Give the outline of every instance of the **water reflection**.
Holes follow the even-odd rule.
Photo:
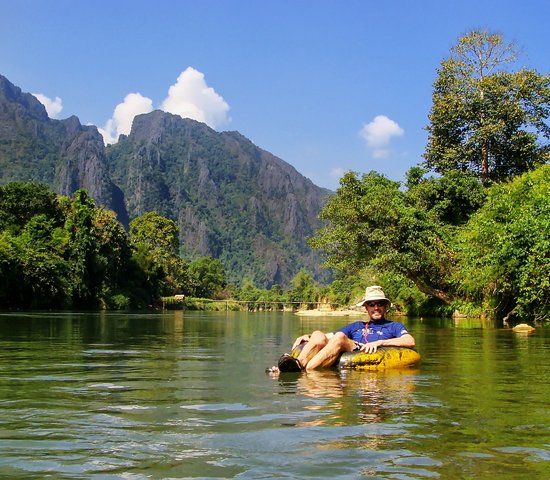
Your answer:
[[[389,415],[393,417],[397,413],[406,413],[415,389],[415,379],[418,372],[414,369],[392,370],[381,372],[364,372],[349,370],[328,369],[294,374],[283,374],[278,378],[281,385],[295,385],[295,390],[298,395],[318,400],[327,400],[319,403],[312,402],[304,407],[308,410],[315,411],[331,409],[332,415],[304,421],[298,425],[320,426],[327,425],[334,425],[365,424],[384,421]]]

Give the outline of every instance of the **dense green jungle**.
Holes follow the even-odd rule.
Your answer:
[[[152,210],[134,218],[126,230],[111,210],[97,206],[88,191],[80,189],[70,196],[58,195],[44,184],[31,182],[10,182],[0,187],[0,307],[8,309],[135,309],[158,305],[161,298],[174,295],[243,301],[329,303],[342,307],[354,302],[367,284],[382,284],[400,313],[440,315],[460,314],[539,323],[550,319],[550,132],[550,77],[525,68],[514,70],[515,51],[500,35],[474,30],[460,39],[440,66],[434,86],[424,161],[408,171],[405,182],[396,182],[376,172],[344,174],[336,192],[329,197],[321,211],[322,226],[308,239],[310,247],[321,252],[333,274],[331,284],[318,284],[307,269],[300,270],[288,285],[271,284],[268,289],[256,287],[251,277],[229,282],[226,268],[219,259],[208,256],[186,260],[181,253],[186,251],[177,223]]]

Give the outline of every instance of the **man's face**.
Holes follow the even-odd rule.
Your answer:
[[[370,301],[365,303],[365,307],[371,319],[375,321],[383,318],[387,307],[386,301],[379,300],[377,301]]]

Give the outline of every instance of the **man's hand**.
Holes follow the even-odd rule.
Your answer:
[[[373,342],[369,342],[363,345],[360,349],[360,351],[363,351],[367,353],[372,353],[376,352],[378,347],[383,345],[384,340],[378,340]]]
[[[292,348],[293,349],[297,347],[299,345],[304,341],[309,341],[310,337],[310,335],[303,335],[299,337],[295,340],[295,341]]]

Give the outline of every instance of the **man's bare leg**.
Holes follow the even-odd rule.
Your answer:
[[[328,341],[326,335],[321,331],[314,331],[298,356],[298,360],[302,366],[305,368],[314,356],[327,345]]]
[[[304,369],[307,364],[320,350],[326,346],[328,340],[325,334],[321,331],[314,331],[309,337],[309,339],[304,346],[297,359],[300,363],[300,364]],[[265,371],[274,377],[278,377],[281,372],[277,366],[272,366]]]
[[[354,350],[356,346],[354,342],[341,332],[336,332],[333,337],[331,337],[323,348],[317,351],[317,352],[305,365],[306,370],[312,370],[318,368],[326,368],[332,366],[337,360],[341,353]]]
[[[314,331],[305,345],[297,358],[303,368],[310,370],[321,367],[329,367],[334,364],[340,354],[345,351],[352,351],[355,347],[355,343],[342,333],[338,332],[332,337],[329,340],[322,331]],[[274,366],[266,370],[273,376],[278,376],[280,373],[278,366]]]

